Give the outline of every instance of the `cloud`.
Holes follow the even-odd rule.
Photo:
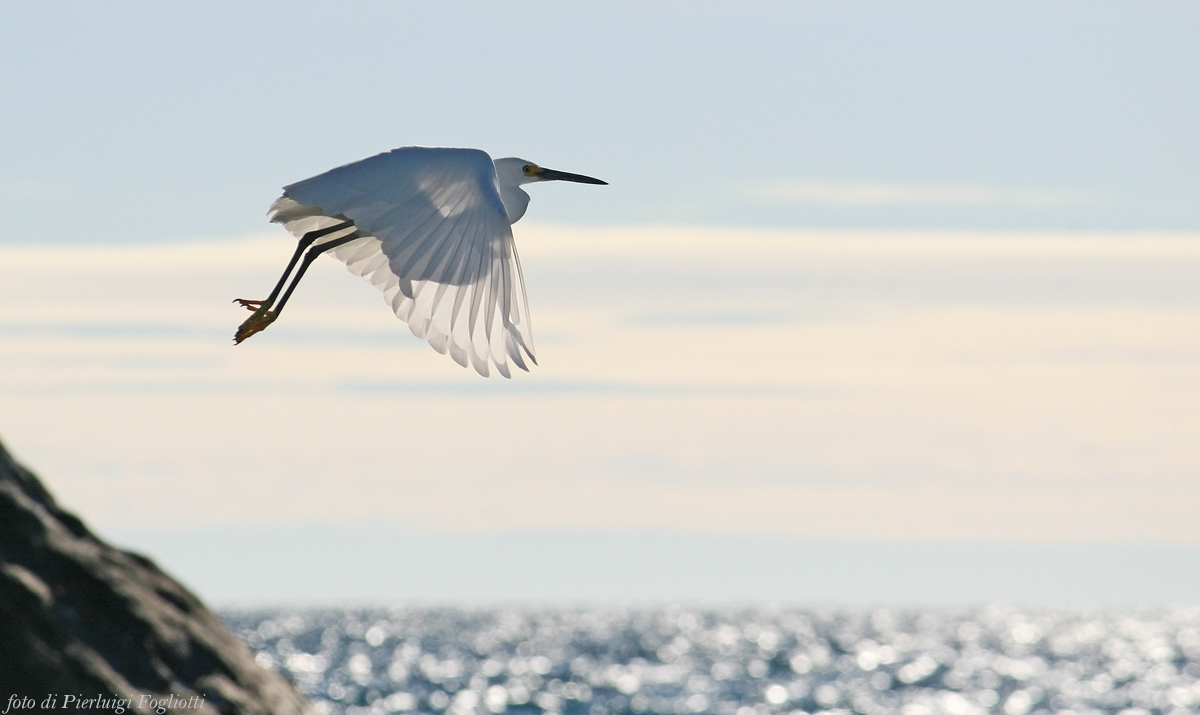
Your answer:
[[[1200,526],[1187,507],[1200,499],[1195,427],[1200,419],[1200,301],[1191,279],[1200,268],[1200,236],[913,232],[818,232],[677,227],[579,228],[521,223],[518,230],[541,366],[510,381],[484,381],[408,335],[373,287],[330,259],[316,262],[279,323],[241,347],[231,345],[232,330],[245,316],[231,298],[259,296],[273,284],[294,243],[284,236],[145,247],[0,247],[0,435],[49,478],[62,498],[98,525],[197,526],[389,519],[432,530],[548,528],[704,531],[837,538],[1176,540],[1200,544]]]
[[[16,201],[43,201],[65,194],[65,186],[60,182],[31,179],[10,179],[8,180],[0,180],[0,199]]]
[[[895,184],[860,182],[838,182],[814,180],[799,180],[770,183],[744,192],[756,199],[773,203],[792,203],[839,207],[915,207],[920,206],[971,207],[1052,208],[1087,205],[1096,202],[1096,196],[1090,192],[1020,188],[1005,188],[971,185]]]

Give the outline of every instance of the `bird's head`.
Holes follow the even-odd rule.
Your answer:
[[[498,179],[502,185],[520,185],[542,181],[552,181],[556,180],[601,185],[608,185],[605,181],[586,176],[544,168],[530,161],[514,157],[507,157],[494,160]]]

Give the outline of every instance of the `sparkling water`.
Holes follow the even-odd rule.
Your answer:
[[[453,715],[599,715],[624,713],[747,715],[822,713],[829,715],[980,715],[1082,715],[1104,713],[1181,715],[1200,711],[1200,607],[1149,610],[877,609],[507,608],[406,608],[224,612],[223,617],[256,652],[259,664],[287,675],[323,712],[353,715],[420,712]]]

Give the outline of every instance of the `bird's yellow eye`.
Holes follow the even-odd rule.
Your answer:
[[[538,168],[537,166],[530,164],[523,167],[523,173],[529,176],[533,176],[537,172]]]

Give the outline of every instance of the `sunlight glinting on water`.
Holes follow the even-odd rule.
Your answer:
[[[401,607],[385,610],[226,612],[223,617],[255,651],[260,665],[287,674],[323,713],[353,715],[444,712],[453,715],[524,713],[531,715],[687,714],[750,715],[823,713],[827,715],[1042,715],[1057,714],[1187,715],[1200,703],[1200,610],[1192,608],[1130,610],[904,609],[853,610],[634,608],[550,609],[464,609]]]

